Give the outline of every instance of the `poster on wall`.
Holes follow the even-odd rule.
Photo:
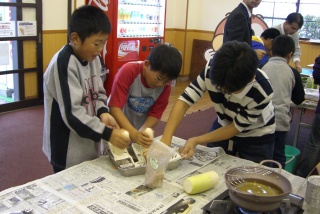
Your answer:
[[[14,37],[16,36],[15,33],[16,32],[15,27],[15,21],[0,21],[0,37]]]
[[[17,21],[18,35],[19,37],[26,36],[36,36],[37,34],[37,28],[36,21]]]

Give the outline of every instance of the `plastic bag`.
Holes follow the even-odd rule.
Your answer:
[[[176,152],[171,148],[160,141],[156,139],[149,148],[147,155],[147,161],[145,179],[145,184],[150,188],[154,188],[161,187],[163,182],[165,172],[172,155],[174,155]]]

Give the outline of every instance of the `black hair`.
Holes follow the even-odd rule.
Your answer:
[[[182,63],[182,58],[180,53],[176,48],[163,44],[156,46],[150,53],[147,58],[150,64],[150,69],[161,73],[161,75],[165,75],[169,80],[177,79],[179,75],[181,69]]]
[[[286,57],[289,53],[294,53],[295,51],[295,44],[293,39],[289,36],[285,35],[282,35],[277,37],[273,40],[272,47],[272,56]]]
[[[287,16],[286,20],[290,25],[294,22],[296,22],[298,24],[299,28],[299,29],[303,26],[304,22],[303,16],[299,13],[294,12],[296,13],[291,13]]]
[[[71,16],[70,19],[68,26],[68,35],[70,39],[71,33],[76,32],[80,38],[82,42],[88,37],[92,35],[93,34],[104,33],[109,35],[111,31],[111,25],[109,20],[107,16],[104,12],[104,11],[97,7],[89,5],[85,5],[76,9]]]
[[[261,35],[260,37],[262,37],[267,40],[268,39],[274,39],[278,36],[280,35],[280,31],[278,29],[274,28],[269,28],[265,30],[264,31]]]
[[[255,36],[255,32],[252,28],[251,30],[251,35],[254,36]]]
[[[218,87],[223,89],[228,92],[234,92],[239,90],[243,88],[252,80],[255,75],[258,65],[258,58],[256,52],[248,44],[244,42],[235,41],[231,41],[222,45],[220,49],[216,52],[214,56],[209,63],[210,67],[209,76],[212,84]]]

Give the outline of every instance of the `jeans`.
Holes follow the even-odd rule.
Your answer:
[[[274,150],[273,159],[281,164],[282,168],[285,168],[286,157],[285,154],[285,143],[287,132],[285,131],[276,131],[275,133],[274,146]],[[276,165],[275,167],[277,167]]]
[[[233,142],[233,147],[232,151],[228,151],[228,144],[229,140],[223,140],[225,141],[207,143],[208,147],[222,147],[228,155],[233,155],[233,156],[237,155],[241,158],[248,160],[250,160],[256,163],[259,163],[264,160],[272,160],[273,158],[274,147],[274,143],[272,139],[270,142],[264,143],[255,142],[251,143],[239,142]],[[210,130],[209,129],[210,132],[217,129],[221,127],[222,126],[218,123],[218,119],[216,119],[213,124]],[[266,163],[265,165],[272,167],[274,165],[271,163]],[[263,136],[260,137],[263,138]]]
[[[308,144],[304,147],[300,160],[297,166],[296,174],[299,176],[303,177],[307,177],[309,174],[317,164],[319,159],[320,147],[320,113],[316,113],[313,121],[310,135]]]

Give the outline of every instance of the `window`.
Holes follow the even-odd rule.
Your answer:
[[[306,38],[318,40],[320,39],[320,1],[318,0],[263,0],[258,7],[253,10],[254,14],[261,14],[264,18],[264,20],[267,24],[270,27],[284,22],[288,14],[293,12],[297,12],[301,13],[304,18],[304,24],[299,32],[300,38]]]
[[[42,50],[42,0],[0,0],[0,22],[1,26],[0,35],[0,112],[4,112],[27,107],[38,105],[43,103],[42,78],[43,73]]]

